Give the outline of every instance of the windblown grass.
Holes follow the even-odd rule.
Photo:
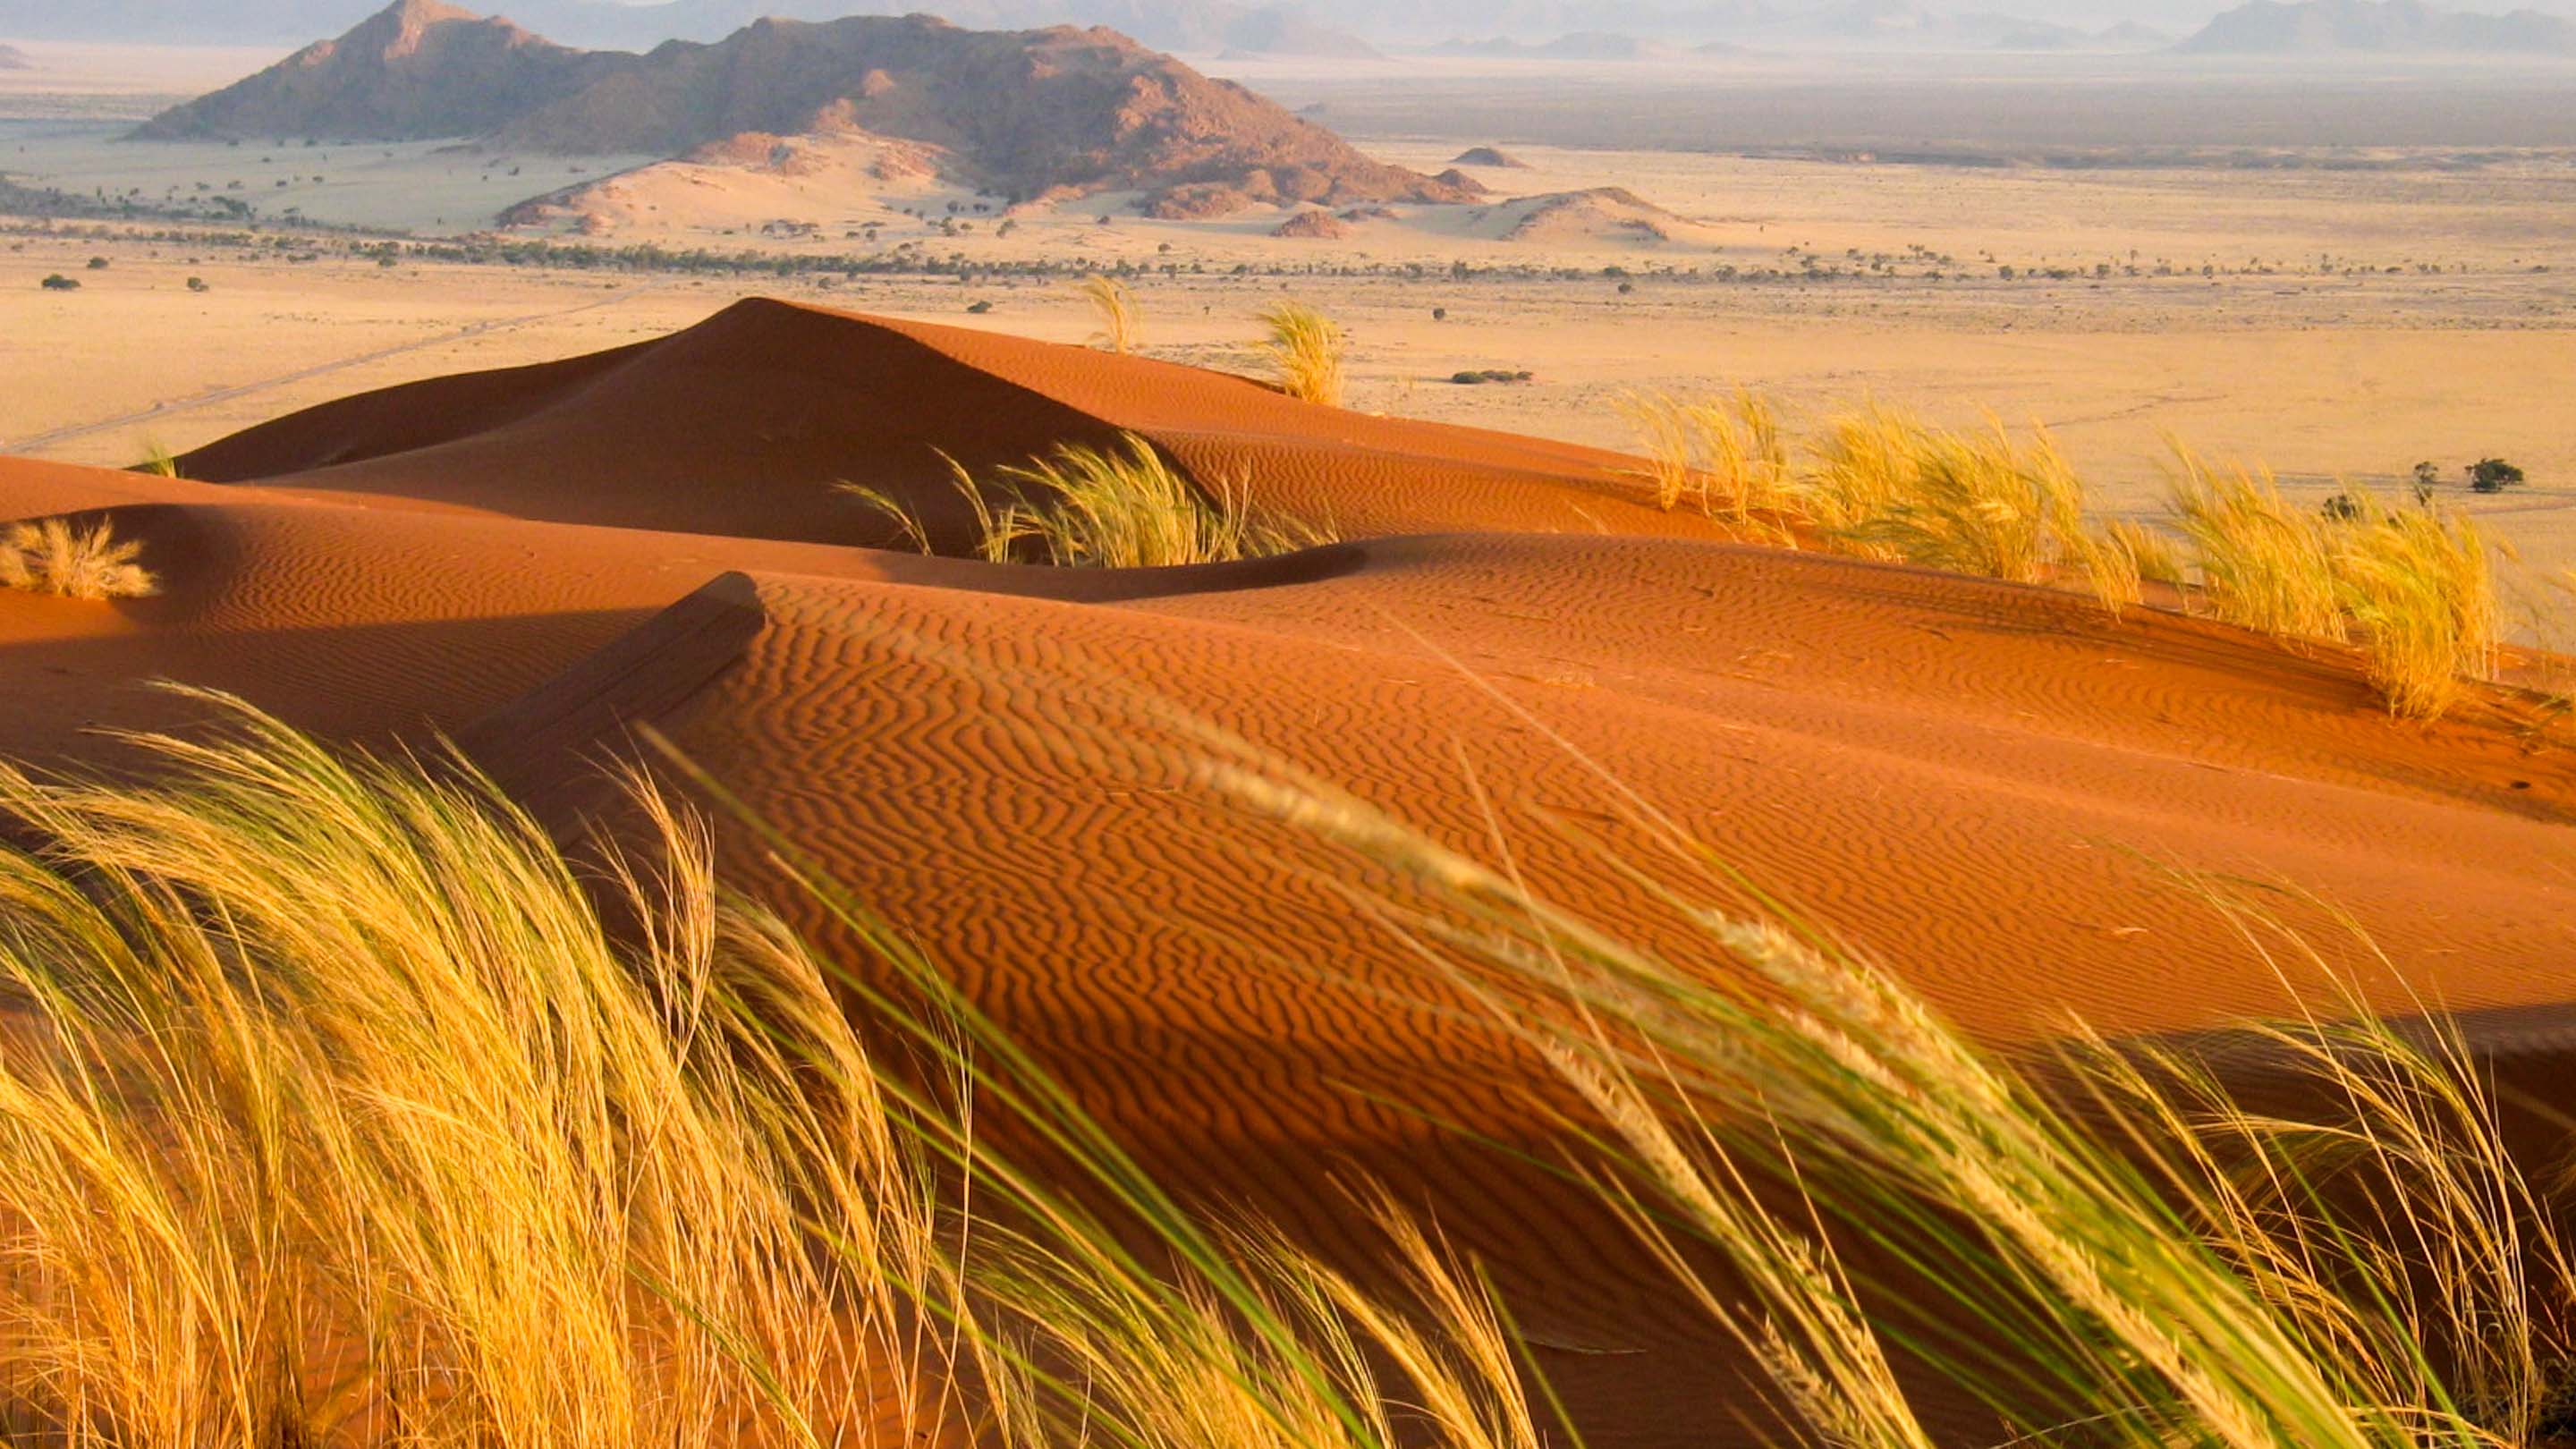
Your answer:
[[[90,527],[76,527],[71,520],[60,517],[12,524],[0,533],[0,587],[90,601],[151,596],[159,591],[159,579],[139,563],[141,543],[116,540],[112,524],[104,521]]]
[[[1091,306],[1100,327],[1091,340],[1093,346],[1121,355],[1133,353],[1138,347],[1142,330],[1141,308],[1132,289],[1116,277],[1102,274],[1084,277],[1077,289]]]
[[[953,485],[973,510],[976,556],[999,563],[1030,557],[1062,567],[1138,568],[1229,561],[1291,552],[1333,541],[1331,530],[1254,506],[1236,487],[1221,486],[1212,497],[1172,466],[1149,441],[1131,432],[1107,449],[1066,443],[1049,458],[999,470],[986,484],[952,461]],[[929,530],[916,509],[877,490],[853,486],[849,490],[896,523],[906,538],[925,552],[932,551]]]
[[[1259,315],[1268,335],[1257,349],[1269,363],[1277,386],[1291,397],[1327,406],[1341,406],[1344,397],[1347,337],[1341,326],[1317,308],[1302,303],[1282,302]]]
[[[2534,1444],[2564,1433],[2571,1404],[2576,1278],[2552,1204],[2507,1151],[2479,1069],[2453,1034],[2405,1034],[2348,1000],[2340,1016],[2251,1029],[2239,1043],[2306,1108],[2288,1112],[2241,1103],[2195,1052],[2079,1036],[2044,1077],[1969,1042],[1884,969],[1812,931],[1710,904],[1744,899],[1743,883],[1642,809],[1633,822],[1695,866],[1659,889],[1685,930],[1670,954],[1644,949],[1316,781],[1220,766],[1213,777],[1248,805],[1322,835],[1415,882],[1427,903],[1386,911],[1421,949],[1552,1065],[1618,1151],[1569,1165],[1603,1192],[1684,1295],[1735,1336],[1807,1443],[1839,1449],[1929,1449],[1921,1391],[1987,1405],[2003,1422],[1995,1443],[2409,1449]],[[2305,950],[2234,898],[2204,885],[2208,900],[2243,923],[2249,950]],[[1602,868],[1641,881],[1633,862],[1603,857]],[[1719,1279],[1700,1266],[1712,1250],[1734,1269]]]
[[[2193,547],[2200,575],[2201,598],[2219,618],[2262,632],[2339,640],[2345,637],[2345,621],[2335,585],[2333,558],[2322,518],[2287,502],[2268,470],[2239,466],[2221,470],[2186,449],[2176,448],[2179,467],[2171,501],[2181,529]]]
[[[1475,1273],[1407,1212],[1361,1195],[1408,1287],[1390,1302],[1261,1229],[1205,1226],[935,968],[772,837],[780,859],[884,969],[834,974],[768,917],[716,891],[704,834],[637,785],[653,865],[583,872],[467,769],[344,759],[252,714],[216,743],[158,741],[160,784],[96,787],[0,770],[0,818],[40,850],[0,847],[0,1260],[7,1421],[61,1444],[760,1445],[989,1442],[1014,1448],[1533,1449],[1550,1440],[1507,1317]],[[1413,889],[1375,907],[1545,1061],[1599,1124],[1568,1159],[1668,1272],[1672,1291],[1736,1335],[1806,1442],[1842,1449],[1930,1449],[1923,1392],[1990,1403],[2011,1443],[2248,1449],[2483,1449],[2540,1442],[2566,1425],[2575,1280],[2550,1204],[2504,1148],[2480,1075],[2455,1036],[2402,1033],[2362,1012],[2262,1029],[2247,1039],[2316,1109],[2254,1109],[2182,1048],[2079,1039],[2047,1077],[1989,1055],[1874,964],[1811,933],[1712,907],[1742,884],[1649,814],[1635,822],[1695,866],[1661,890],[1685,930],[1649,952],[1330,788],[1273,765],[1214,764],[1206,778],[1244,804],[1359,852]],[[892,1073],[858,1041],[834,988],[919,1059]],[[1049,1175],[997,1151],[993,1123],[1048,1145]],[[2229,896],[2251,949],[2297,950]]]
[[[2390,506],[2366,489],[2347,487],[2345,514],[2331,517],[2290,506],[2268,474],[2240,467],[2222,473],[2184,450],[2173,499],[2183,529],[2196,547],[2204,601],[2223,619],[2276,635],[2340,641],[2357,635],[2370,679],[2394,715],[2435,719],[2459,703],[2470,680],[2494,677],[2501,631],[2498,594],[2489,544],[2473,522],[2430,503]]]
[[[157,441],[147,444],[144,460],[135,466],[134,471],[165,478],[179,479],[182,475],[177,455],[165,445]]]
[[[1793,457],[1772,404],[1747,391],[1728,399],[1693,401],[1668,394],[1628,393],[1617,404],[1638,435],[1656,505],[1668,511],[1687,502],[1793,545],[1808,541],[1863,557],[2027,584],[2081,585],[2115,614],[2142,601],[2145,581],[2167,583],[2222,620],[2277,637],[2359,643],[2370,683],[2396,716],[2435,719],[2464,699],[2471,681],[2493,677],[2502,627],[2490,547],[2472,522],[2427,502],[2397,510],[2361,490],[2347,489],[2345,511],[2333,516],[2292,505],[2267,470],[2214,466],[2181,446],[2170,500],[2177,536],[2149,523],[2095,518],[2092,491],[2043,427],[2020,439],[1998,422],[1967,434],[1934,427],[1906,411],[1874,403],[1834,418]]]
[[[927,1204],[818,970],[769,920],[719,902],[697,833],[657,808],[667,871],[611,875],[606,891],[642,929],[623,943],[543,831],[472,780],[340,758],[257,718],[238,739],[206,746],[155,741],[170,778],[149,788],[63,784],[0,770],[0,813],[44,853],[0,852],[0,988],[13,1003],[0,1071],[0,1326],[9,1348],[11,1420],[57,1426],[70,1444],[811,1444],[813,1422],[843,1422],[870,1383],[908,1393],[929,1353],[907,1304],[934,1261]],[[814,1253],[814,1222],[831,1223],[835,1253]],[[937,1403],[899,1405],[929,1429]]]
[[[1750,523],[1756,514],[1775,514],[1787,506],[1786,484],[1791,472],[1775,406],[1762,396],[1744,388],[1731,397],[1692,400],[1667,393],[1631,392],[1620,397],[1618,407],[1635,429],[1649,464],[1644,473],[1655,488],[1658,507],[1670,512],[1694,494],[1701,513],[1730,516],[1739,524]]]
[[[0,771],[0,819],[39,849],[0,848],[0,988],[11,1002],[0,1065],[0,1423],[61,1445],[666,1446],[1174,1445],[1174,1449],[1398,1449],[1397,1419],[1431,1413],[1456,1449],[1538,1449],[1502,1320],[1464,1267],[1392,1209],[1376,1208],[1423,1301],[1386,1304],[1266,1231],[1203,1228],[898,937],[818,880],[816,897],[884,961],[876,975],[830,974],[772,919],[716,890],[705,835],[638,782],[638,837],[654,865],[586,873],[467,768],[341,758],[245,710],[234,734],[207,744],[155,739],[160,784],[109,788]],[[985,1122],[1019,1122],[1072,1176],[1042,1181],[994,1150]],[[863,1047],[832,988],[864,1004],[904,1069]]]
[[[2466,694],[2465,680],[2494,677],[2500,642],[2499,605],[2490,549],[2473,521],[2426,506],[2389,509],[2367,491],[2355,489],[2358,517],[2327,526],[2329,553],[2339,606],[2362,633],[2370,677],[2397,716],[2428,719],[2442,716]]]

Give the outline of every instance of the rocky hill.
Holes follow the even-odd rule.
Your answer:
[[[7,45],[0,45],[0,70],[20,70],[33,68],[32,62],[20,51]]]
[[[2576,55],[2576,22],[2528,9],[2497,15],[2439,10],[2415,0],[2255,0],[2219,16],[2177,49],[2205,54],[2463,53]]]
[[[268,70],[156,116],[135,134],[144,139],[217,139],[266,135],[378,140],[471,135],[491,129],[497,119],[518,116],[641,64],[637,56],[563,48],[503,20],[480,17],[437,0],[399,0],[337,39],[313,43]]]
[[[954,179],[1010,200],[1136,189],[1158,215],[1213,215],[1255,202],[1468,201],[1482,189],[1462,175],[1435,178],[1367,158],[1336,135],[1231,82],[1215,80],[1106,28],[974,32],[928,16],[854,17],[819,24],[763,18],[715,44],[668,43],[645,55],[571,50],[432,0],[402,0],[338,40],[310,47],[270,70],[156,118],[137,134],[158,139],[252,135],[382,139],[475,138],[503,148],[581,155],[682,155],[741,136],[870,136],[935,148]]]

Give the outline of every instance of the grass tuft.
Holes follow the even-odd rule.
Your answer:
[[[1085,277],[1078,285],[1078,291],[1092,307],[1100,328],[1091,338],[1091,345],[1122,356],[1137,351],[1141,335],[1141,309],[1133,290],[1117,278],[1102,273]]]
[[[1001,469],[985,484],[952,460],[952,484],[973,509],[976,555],[994,563],[1035,559],[1060,567],[1143,568],[1232,561],[1292,552],[1335,541],[1331,530],[1254,506],[1234,486],[1220,486],[1213,498],[1180,472],[1146,438],[1129,432],[1109,449],[1065,443],[1046,459]],[[931,537],[917,510],[874,489],[844,485],[871,507],[895,520],[904,537],[930,553]]]
[[[89,528],[76,527],[68,518],[52,518],[8,525],[0,534],[0,587],[89,601],[151,596],[160,590],[157,577],[139,563],[141,543],[114,538],[113,524],[103,521]]]
[[[1311,305],[1285,301],[1264,311],[1260,317],[1268,333],[1258,349],[1270,364],[1276,384],[1292,398],[1338,408],[1344,399],[1347,337],[1340,325]]]

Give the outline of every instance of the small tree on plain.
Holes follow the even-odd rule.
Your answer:
[[[2413,469],[2412,485],[2414,497],[2419,505],[2429,505],[2437,490],[2440,478],[2440,470],[2437,464],[2430,461],[2418,462]]]
[[[2484,494],[2502,493],[2507,488],[2522,484],[2525,480],[2524,470],[2500,458],[2487,458],[2469,466],[2468,471],[2472,490]]]

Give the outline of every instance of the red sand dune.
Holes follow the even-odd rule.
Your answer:
[[[749,303],[669,340],[531,370],[427,382],[309,410],[193,454],[191,471],[263,485],[230,487],[0,462],[0,518],[116,508],[172,584],[165,598],[110,606],[0,594],[0,675],[26,704],[0,714],[0,753],[52,763],[115,758],[79,724],[167,724],[192,710],[130,686],[155,674],[234,689],[300,725],[369,741],[447,730],[541,810],[569,819],[603,801],[577,766],[647,720],[938,957],[1173,1181],[1274,1215],[1337,1256],[1366,1255],[1338,1179],[1380,1176],[1490,1262],[1601,1442],[1708,1443],[1711,1347],[1618,1232],[1541,1175],[1426,1127],[1441,1117],[1543,1148],[1542,1073],[1495,1033],[1449,1014],[1420,965],[1342,895],[1368,872],[1213,796],[1170,709],[1209,721],[1472,850],[1486,846],[1485,806],[1538,882],[1618,927],[1658,936],[1666,920],[1542,822],[1566,818],[1648,854],[1617,816],[1612,777],[1999,1043],[2044,1037],[2074,1011],[2111,1031],[2194,1030],[2282,1004],[2282,984],[2168,867],[2277,877],[2352,910],[2394,969],[2341,953],[2382,1006],[2523,1009],[2485,1042],[2563,1083],[2576,916],[2576,759],[2492,708],[2426,728],[2389,722],[2349,660],[2150,610],[2116,621],[2072,595],[1670,535],[1687,525],[1629,501],[1618,459],[1549,444],[1313,409],[1221,376],[975,333]],[[927,488],[939,445],[994,461],[1122,426],[1142,430],[1200,472],[1245,465],[1265,500],[1328,506],[1352,532],[1396,533],[1281,560],[1144,575],[991,566],[829,546],[857,532],[826,486],[836,475]]]
[[[834,484],[856,481],[918,502],[948,549],[961,544],[969,514],[952,490],[943,452],[976,470],[1022,462],[1063,442],[1108,443],[1122,428],[1146,435],[1201,478],[1240,485],[1254,501],[1330,521],[1347,534],[1448,529],[1718,535],[1705,521],[1646,507],[1631,459],[1540,440],[1316,407],[1241,378],[1140,358],[1115,356],[963,328],[892,321],[753,299],[670,337],[569,361],[415,383],[322,405],[226,438],[181,460],[188,477],[436,502],[525,518],[834,543],[886,543],[888,525]]]

